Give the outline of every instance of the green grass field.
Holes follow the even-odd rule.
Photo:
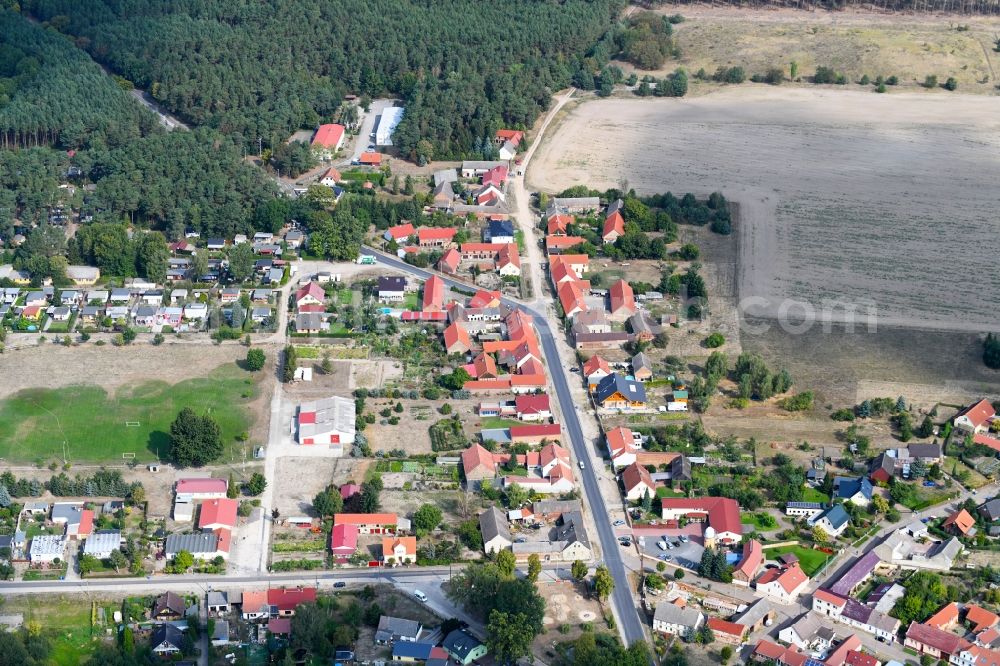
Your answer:
[[[208,413],[219,422],[224,444],[231,448],[237,435],[250,429],[251,415],[246,406],[256,391],[251,375],[234,364],[216,369],[207,376],[183,381],[173,385],[158,380],[123,386],[112,396],[100,387],[89,385],[72,386],[58,389],[33,389],[22,391],[0,402],[0,456],[8,461],[63,460],[63,442],[70,462],[104,462],[121,461],[123,453],[134,453],[137,461],[153,461],[168,454],[170,424],[183,407],[190,407],[199,413]]]
[[[800,565],[805,573],[811,577],[822,567],[827,558],[827,554],[820,551],[807,548],[800,546],[786,546],[775,548],[767,548],[765,545],[765,557],[768,559],[775,559],[780,555],[788,553],[793,553],[798,557]]]
[[[84,599],[61,596],[47,596],[43,598],[32,595],[5,598],[4,613],[23,613],[25,622],[34,621],[39,623],[44,631],[52,640],[52,650],[46,663],[56,666],[74,666],[86,662],[95,648],[95,643],[91,637],[91,604]]]
[[[744,524],[750,524],[760,531],[766,531],[773,530],[778,528],[778,524],[775,518],[764,512],[748,513],[741,513],[741,522]]]
[[[804,488],[802,499],[803,502],[809,502],[828,503],[830,500],[829,496],[816,489],[811,487]]]

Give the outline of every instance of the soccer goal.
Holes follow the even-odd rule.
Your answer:
[[[123,452],[122,456],[124,460],[134,460],[135,458],[135,453],[133,452]]]
[[[140,427],[141,423],[137,421],[126,421],[125,424],[126,427]]]

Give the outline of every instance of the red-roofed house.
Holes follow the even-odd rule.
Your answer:
[[[267,597],[267,592],[263,590],[251,590],[242,592],[242,617],[247,620],[258,619],[268,617],[270,613],[270,609]]]
[[[507,244],[497,253],[496,265],[497,271],[501,276],[516,277],[521,275],[521,264],[518,250],[516,244]]]
[[[236,525],[237,519],[238,502],[236,499],[220,498],[207,501],[201,504],[198,527],[204,529],[232,528]]]
[[[495,144],[500,145],[509,142],[515,146],[519,145],[524,136],[524,132],[520,130],[502,129],[496,131],[495,140]]]
[[[735,566],[732,575],[734,584],[749,587],[751,582],[755,579],[760,570],[763,565],[764,561],[762,546],[758,541],[751,539],[744,543],[742,557]]]
[[[383,564],[398,564],[415,563],[417,554],[416,537],[410,536],[406,537],[387,537],[382,539]]]
[[[398,243],[402,243],[406,241],[415,234],[415,229],[412,223],[406,223],[399,225],[393,226],[389,228],[384,232],[383,236],[386,241],[394,241]]]
[[[609,288],[610,317],[617,320],[625,320],[636,312],[636,308],[633,289],[624,279],[620,279]]]
[[[291,618],[273,618],[268,621],[267,628],[268,632],[276,636],[289,636],[291,633]]]
[[[595,355],[584,362],[582,370],[588,385],[588,390],[593,391],[604,377],[608,376],[612,371],[610,364],[598,355]]]
[[[785,647],[762,638],[756,645],[750,656],[750,660],[754,662],[774,663],[780,666],[804,666],[809,657],[798,652],[792,647]]]
[[[306,588],[300,587],[298,588],[272,588],[267,591],[267,599],[268,603],[272,608],[272,612],[281,617],[288,617],[293,616],[298,605],[309,602],[315,602],[316,598],[316,588],[312,587]]]
[[[218,555],[220,555],[227,560],[231,549],[232,537],[232,531],[228,528],[217,528],[213,530],[213,532],[217,539],[216,551]]]
[[[295,297],[296,307],[299,308],[306,305],[316,305],[323,306],[325,299],[325,293],[322,287],[316,282],[310,282],[299,288],[296,292]]]
[[[988,430],[991,420],[995,417],[996,413],[991,403],[984,399],[962,411],[954,418],[954,428],[966,434],[977,434],[986,432]]]
[[[748,633],[749,627],[717,618],[708,618],[707,625],[713,632],[716,639],[721,642],[732,645],[741,645],[744,641]]]
[[[496,307],[500,305],[501,293],[498,291],[491,291],[480,289],[472,296],[468,302],[467,307],[473,309]]]
[[[477,443],[462,451],[461,456],[462,466],[464,475],[467,481],[473,482],[488,479],[493,479],[496,475],[496,458],[492,453]]]
[[[464,354],[470,351],[472,347],[472,341],[467,331],[456,322],[449,325],[444,332],[444,345],[448,354]]]
[[[631,465],[636,462],[636,458],[637,450],[634,443],[634,439],[632,431],[625,427],[619,427],[606,432],[605,437],[613,467],[616,469]]]
[[[859,650],[861,646],[861,640],[855,635],[851,635],[845,639],[835,648],[833,652],[829,654],[824,662],[828,666],[842,666],[845,664],[847,657],[850,652]]]
[[[360,485],[352,483],[348,483],[340,486],[339,491],[341,496],[343,500],[347,500],[362,491]]]
[[[845,662],[846,666],[880,666],[881,662],[871,655],[854,650],[848,650],[846,655]]]
[[[470,374],[473,378],[478,380],[491,379],[496,379],[499,373],[496,363],[492,356],[484,352],[480,352],[473,360],[471,367],[468,368]]]
[[[352,556],[357,549],[358,534],[358,530],[357,526],[349,524],[335,525],[331,531],[330,544],[331,551],[335,556],[346,557]]]
[[[756,590],[760,593],[771,597],[787,604],[794,603],[808,584],[809,578],[797,563],[779,568],[768,569],[756,580]]]
[[[816,589],[812,595],[812,610],[834,617],[839,617],[847,603],[847,599],[830,591],[823,589]]]
[[[357,527],[360,534],[394,534],[397,528],[398,518],[396,514],[390,513],[352,514],[346,513],[334,514],[334,525],[353,525]]]
[[[422,247],[445,247],[451,243],[457,231],[455,228],[443,227],[422,227],[417,230],[417,236],[418,244]]]
[[[433,275],[424,282],[422,302],[422,311],[442,311],[444,307],[444,292],[445,286],[443,280],[435,275]]]
[[[448,274],[456,274],[461,262],[461,254],[456,248],[450,248],[441,258],[438,263],[438,270],[443,273]]]
[[[228,484],[225,479],[205,478],[189,478],[187,479],[179,479],[175,486],[175,493],[180,498],[186,498],[190,500],[198,500],[222,498],[226,497]]]
[[[979,606],[972,604],[966,605],[966,615],[965,619],[967,623],[971,624],[973,633],[978,633],[987,629],[1000,625],[1000,616],[997,615]]]
[[[621,481],[624,489],[626,501],[637,501],[641,500],[648,494],[650,498],[655,497],[656,492],[655,485],[648,470],[637,462],[633,462],[622,470],[621,475]]]
[[[561,426],[558,424],[538,424],[536,425],[515,426],[509,427],[510,437],[512,442],[520,442],[532,444],[536,444],[546,441],[558,440],[561,436]]]
[[[975,527],[975,520],[964,508],[953,513],[943,522],[942,527],[945,531],[949,530],[955,534],[963,536],[968,535],[970,530]]]
[[[360,165],[373,166],[381,166],[383,157],[381,153],[375,152],[363,152],[359,158]]]
[[[624,223],[624,219],[619,211],[615,211],[605,219],[602,232],[602,238],[604,242],[610,244],[614,242],[625,233]]]
[[[947,660],[950,656],[968,648],[970,643],[958,635],[939,629],[928,624],[922,624],[915,621],[909,625],[905,636],[904,645],[923,654],[927,654],[937,659],[943,659]]]
[[[956,626],[959,620],[959,607],[957,603],[953,602],[946,605],[925,621],[926,625],[945,630]]]
[[[321,175],[318,181],[320,184],[329,187],[334,187],[342,178],[340,173],[335,167],[330,167]]]
[[[328,158],[341,148],[344,139],[345,127],[339,124],[324,124],[319,126],[312,140],[312,147],[323,154]]]
[[[558,255],[551,255],[548,257],[550,266],[550,272],[555,269],[557,265],[564,265],[571,269],[576,276],[582,279],[583,275],[589,271],[589,263],[590,259],[587,254],[562,254]]]
[[[519,420],[526,421],[538,421],[548,419],[552,417],[550,406],[549,396],[545,394],[536,394],[534,395],[520,395],[515,397],[515,405],[516,415]]]
[[[508,168],[504,165],[499,165],[484,173],[482,177],[482,186],[491,185],[499,189],[502,188],[508,177]]]
[[[575,220],[573,216],[566,214],[556,214],[549,217],[547,221],[547,234],[551,236],[563,236],[567,233],[569,225],[573,224]]]
[[[974,444],[986,446],[1000,453],[1000,440],[990,436],[985,433],[978,433],[974,435],[973,440]]]
[[[661,511],[663,520],[676,520],[682,517],[686,517],[694,521],[703,521],[714,530],[715,538],[722,543],[739,543],[742,538],[742,527],[740,519],[738,503],[734,499],[719,497],[703,497],[699,498],[662,498],[661,503]]]
[[[558,292],[559,298],[565,317],[570,318],[581,312],[587,312],[589,308],[584,298],[584,288],[581,286],[586,283],[578,282],[565,282],[559,286]]]
[[[578,236],[550,235],[545,237],[546,251],[547,254],[559,254],[585,242],[585,238]]]
[[[75,538],[84,538],[89,536],[93,530],[94,518],[94,514],[93,510],[85,509],[80,512],[80,518],[79,523],[75,524],[67,523],[66,530],[67,537]]]

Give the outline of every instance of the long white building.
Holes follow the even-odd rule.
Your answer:
[[[392,135],[402,118],[404,111],[404,107],[386,107],[382,112],[376,128],[376,146],[393,146]]]

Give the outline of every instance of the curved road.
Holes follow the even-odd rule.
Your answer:
[[[616,536],[607,518],[608,512],[599,487],[594,466],[589,464],[579,472],[584,484],[585,496],[596,525],[604,560],[614,579],[615,585],[611,599],[621,634],[626,645],[646,638],[631,592],[631,587],[619,549]],[[561,369],[561,362],[553,332],[547,321],[545,314],[516,300],[504,297],[503,302],[510,307],[519,309],[531,315],[540,338],[552,380],[563,416],[564,426],[569,434],[574,454],[578,461],[590,461],[592,457],[582,431],[577,410],[565,376]],[[395,257],[366,247],[361,253],[375,255],[380,263],[425,280],[432,275],[438,275],[448,286],[468,290],[470,285],[438,273],[418,268],[404,262]]]

